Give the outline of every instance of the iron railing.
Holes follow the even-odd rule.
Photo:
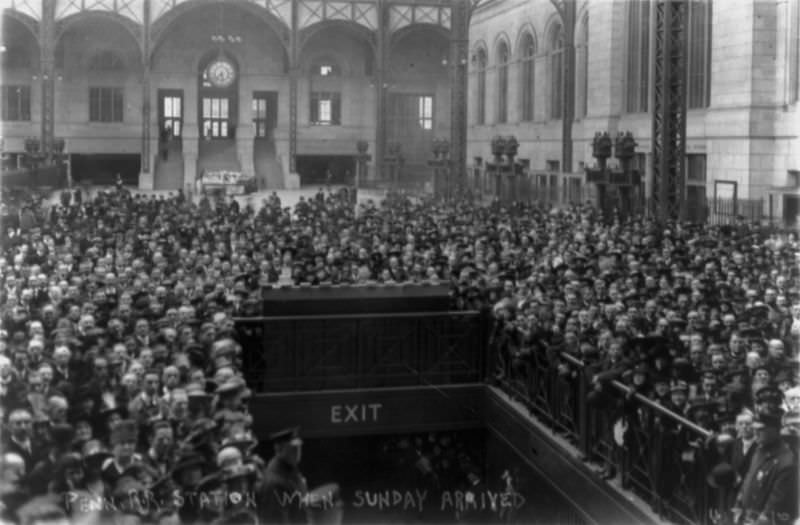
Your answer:
[[[389,387],[484,382],[485,354],[488,319],[478,312],[421,312],[414,313],[322,315],[318,316],[258,317],[236,319],[239,341],[243,348],[243,369],[247,383],[259,393],[301,391],[325,389]]]
[[[514,175],[510,174],[499,174],[490,173],[483,169],[473,168],[467,172],[463,183],[468,192],[485,200],[494,200],[507,204],[515,203],[534,204],[546,207],[555,207],[584,204],[594,199],[594,192],[592,188],[584,183],[584,176],[580,174],[575,174],[551,172],[534,172],[528,171]]]
[[[569,353],[550,353],[524,347],[515,349],[506,344],[494,344],[492,350],[497,365],[495,380],[499,387],[513,399],[525,405],[532,415],[576,447],[587,461],[598,463],[620,476],[622,488],[631,491],[648,504],[663,519],[678,523],[708,524],[721,523],[727,509],[716,502],[728,501],[729,495],[712,488],[705,479],[716,461],[715,451],[706,445],[712,433],[616,380],[603,384],[595,394],[604,399],[602,407],[590,402],[590,393],[596,388],[584,362]]]
[[[712,444],[712,433],[616,380],[598,384],[592,382],[592,368],[570,353],[540,350],[532,345],[512,345],[506,337],[489,337],[490,316],[472,311],[237,318],[238,341],[243,345],[243,369],[248,385],[258,393],[477,383],[492,379],[505,393],[528,408],[530,414],[572,444],[587,459],[619,474],[622,488],[636,494],[662,518],[671,522],[702,525],[731,523],[729,510],[730,490],[711,488],[706,477],[722,456]]]

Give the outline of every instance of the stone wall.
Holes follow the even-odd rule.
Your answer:
[[[793,28],[798,25],[796,0],[724,0],[713,4],[711,35],[711,92],[709,108],[689,110],[687,118],[687,153],[707,155],[707,196],[712,197],[716,180],[737,181],[740,198],[766,197],[775,187],[788,185],[787,169],[800,169],[800,117],[797,100],[787,100],[789,73],[798,69],[790,67]],[[489,157],[489,140],[495,134],[514,134],[520,141],[520,158],[530,158],[533,170],[544,170],[547,160],[560,158],[561,138],[561,120],[550,118],[548,31],[556,15],[554,6],[547,0],[497,0],[487,3],[473,15],[470,40],[471,55],[480,47],[486,48],[489,61],[486,86],[486,125],[476,125],[477,73],[474,60],[470,68],[469,127],[469,159],[475,156]],[[625,0],[578,2],[578,20],[587,13],[589,23],[588,114],[573,123],[573,170],[592,165],[591,139],[596,131],[632,131],[639,145],[637,150],[650,156],[652,151],[650,114],[625,112],[628,15],[629,2]],[[512,56],[520,56],[516,46],[523,31],[533,31],[537,44],[535,95],[535,118],[533,122],[520,122],[521,81],[509,81],[510,123],[497,125],[494,110],[497,98],[495,45],[502,38],[512,42]]]

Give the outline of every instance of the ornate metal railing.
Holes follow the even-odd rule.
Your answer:
[[[488,319],[477,312],[422,312],[408,313],[241,318],[236,320],[239,341],[243,347],[243,369],[249,385],[258,393],[350,388],[367,388],[484,382]]]
[[[490,350],[497,362],[495,381],[504,392],[527,407],[531,414],[578,449],[586,461],[601,464],[609,474],[619,475],[623,489],[631,491],[648,504],[661,518],[677,523],[707,524],[724,522],[725,508],[716,504],[729,496],[711,487],[705,479],[717,460],[716,451],[707,444],[710,432],[617,381],[606,382],[598,392],[591,382],[590,372],[581,360],[567,353],[547,353],[528,348],[515,348],[496,342]],[[600,406],[590,401],[592,390],[604,400]]]

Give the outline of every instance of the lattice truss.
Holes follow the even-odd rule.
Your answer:
[[[41,0],[0,0],[0,10],[8,9],[13,10],[30,17],[35,20],[41,20],[42,16],[42,4]]]
[[[145,0],[54,0],[57,2],[55,11],[56,21],[72,15],[88,11],[96,11],[108,13],[113,13],[129,19],[141,25],[144,20],[144,6]]]
[[[393,32],[415,23],[422,24],[428,24],[439,25],[450,30],[451,22],[451,12],[450,7],[422,5],[391,5],[389,12],[389,29]]]
[[[244,2],[252,3],[261,7],[267,10],[288,27],[290,26],[291,18],[291,0],[225,0],[232,3],[237,2],[239,3]],[[151,9],[151,21],[155,20],[165,15],[172,9],[191,0],[152,0]]]
[[[303,29],[316,23],[328,20],[340,20],[353,22],[363,26],[370,30],[375,30],[378,26],[378,15],[377,4],[370,2],[350,2],[318,0],[303,0],[298,3],[299,19],[299,28]]]
[[[686,144],[686,48],[687,35],[684,23],[687,19],[685,2],[670,0],[661,0],[656,3],[655,58],[654,69],[653,170],[653,199],[658,217],[661,221],[679,219],[685,217],[684,180],[684,163]]]

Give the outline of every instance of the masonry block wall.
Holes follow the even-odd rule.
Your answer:
[[[687,154],[706,155],[706,196],[713,197],[716,181],[735,181],[741,198],[765,198],[772,192],[790,183],[788,171],[800,169],[800,115],[797,97],[791,95],[792,82],[797,82],[798,13],[797,0],[724,0],[715,0],[712,7],[710,103],[707,107],[689,110],[687,124]],[[486,121],[480,126],[476,115],[478,74],[475,60],[471,62],[470,75],[468,159],[478,156],[488,159],[491,137],[498,134],[514,134],[520,142],[520,157],[531,159],[532,170],[545,170],[548,160],[560,158],[561,120],[551,118],[551,76],[548,30],[557,18],[555,7],[547,0],[497,0],[486,3],[473,14],[470,36],[471,55],[484,48],[488,59],[486,82]],[[628,17],[630,2],[626,0],[579,1],[577,21],[588,15],[588,113],[573,122],[573,170],[592,165],[591,140],[596,131],[632,131],[638,143],[638,151],[649,157],[652,149],[650,113],[629,113],[625,111],[625,93],[632,83],[627,79]],[[525,123],[520,120],[521,81],[509,81],[510,118],[508,123],[499,123],[494,110],[498,99],[496,75],[497,65],[496,45],[501,38],[511,42],[514,60],[520,55],[516,45],[523,31],[533,31],[537,43],[534,94],[534,121]]]
[[[68,154],[144,154],[143,144],[149,148],[150,173],[140,173],[140,186],[153,188],[159,145],[159,90],[180,90],[182,98],[184,186],[194,182],[203,133],[199,105],[199,82],[202,70],[217,51],[237,65],[235,123],[236,153],[242,172],[254,171],[253,93],[257,91],[278,92],[274,148],[280,164],[287,173],[291,134],[289,46],[292,4],[297,7],[297,90],[296,151],[298,155],[355,155],[358,140],[367,140],[374,155],[378,121],[377,92],[434,96],[431,136],[448,137],[450,129],[450,91],[447,59],[449,46],[449,10],[447,6],[419,7],[412,3],[388,14],[398,1],[343,9],[340,2],[323,10],[321,4],[294,1],[277,13],[264,3],[209,1],[199,2],[156,0],[126,4],[114,2],[83,3],[52,0],[56,3],[56,33],[55,136],[65,139]],[[30,118],[2,124],[3,147],[9,152],[23,153],[25,138],[41,136],[41,83],[38,35],[47,0],[36,0],[2,7],[2,41],[8,52],[2,56],[2,85],[20,84],[30,88]],[[108,122],[89,121],[89,91],[91,87],[108,87],[123,90],[125,117]],[[340,123],[326,126],[311,122],[311,94],[317,91],[340,93]],[[323,79],[313,67],[322,60],[337,65],[338,75]],[[120,59],[106,69],[93,67],[94,57],[105,52]],[[378,66],[379,39],[386,42],[385,62]],[[383,38],[379,38],[378,10],[386,20]],[[381,87],[376,84],[376,70],[386,75]],[[212,35],[225,35],[225,44],[213,41]],[[421,164],[427,172],[428,143]],[[152,25],[142,23],[148,15]]]

